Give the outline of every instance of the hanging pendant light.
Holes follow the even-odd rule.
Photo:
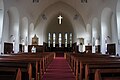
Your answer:
[[[39,0],[33,0],[33,3],[39,3]]]
[[[89,1],[85,0],[81,0],[81,3],[87,3]]]

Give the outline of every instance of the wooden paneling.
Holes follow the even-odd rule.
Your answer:
[[[23,48],[21,43],[20,45],[19,43],[19,52],[22,52],[22,48]]]
[[[92,51],[92,46],[85,46],[85,51]]]
[[[116,47],[115,46],[117,45],[113,44],[107,44],[107,53],[111,55],[116,55]]]
[[[100,53],[101,49],[100,50],[100,45],[97,45],[96,47],[95,45],[95,49],[96,53]]]
[[[48,43],[45,43],[45,41],[43,46],[44,48],[45,53],[46,52],[77,52],[78,50],[76,49],[78,49],[75,42],[74,44],[73,42],[72,46],[71,48],[69,43],[67,46],[69,47],[65,47],[65,43],[64,45],[63,43],[61,47],[59,47],[59,44],[56,44],[54,48],[52,43],[50,48],[49,46],[48,48]]]
[[[41,45],[28,45],[28,52],[31,52],[32,47],[34,46],[36,48],[36,52],[44,52],[43,46]]]
[[[13,52],[13,43],[9,43],[5,42],[4,45],[4,54],[9,54]]]

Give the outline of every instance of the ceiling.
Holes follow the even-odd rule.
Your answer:
[[[96,17],[100,18],[102,10],[106,7],[109,7],[113,9],[114,11],[116,6],[117,0],[88,0],[88,2],[86,3],[81,3],[81,0],[39,0],[39,3],[33,3],[33,1],[31,0],[4,0],[4,3],[8,5],[5,6],[9,6],[7,7],[11,6],[11,3],[14,7],[14,5],[21,9],[21,11],[26,11],[27,15],[28,13],[29,15],[32,19],[35,23],[35,21],[39,16],[39,15],[43,13],[43,11],[53,5],[54,5],[59,2],[62,2],[70,6],[78,12],[82,17],[85,23],[86,24],[90,23],[92,18],[95,17]],[[57,10],[57,7],[56,8]]]

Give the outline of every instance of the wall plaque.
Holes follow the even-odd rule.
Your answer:
[[[37,38],[36,33],[32,39],[32,45],[38,45],[38,36]]]

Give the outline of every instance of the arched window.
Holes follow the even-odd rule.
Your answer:
[[[54,32],[53,34],[53,47],[55,47],[56,38],[56,34]]]
[[[57,33],[48,33],[47,38],[48,47],[52,47],[51,45],[52,43],[53,47],[57,47],[56,46],[56,45],[58,41],[58,47],[62,47],[62,43],[64,46],[64,47],[68,48],[67,47],[72,47],[73,41],[73,34],[72,33],[68,33],[66,32],[65,34],[60,32],[61,33],[55,34]],[[63,34],[65,35],[62,35]],[[58,38],[58,39],[57,40],[57,38]],[[63,42],[64,42],[65,43],[63,43]],[[69,46],[68,45],[69,43]]]
[[[70,47],[72,47],[72,33],[70,33]]]
[[[62,35],[63,34],[59,33],[59,47],[61,47],[62,43]]]
[[[65,33],[65,47],[67,47],[67,35],[69,34]]]
[[[52,34],[48,33],[48,47],[50,47],[51,41],[51,35]]]

